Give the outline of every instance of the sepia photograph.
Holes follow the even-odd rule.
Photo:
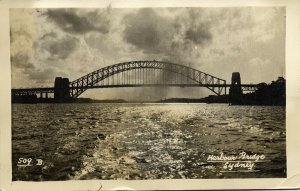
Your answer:
[[[286,7],[280,6],[254,7],[172,7],[116,8],[110,5],[105,8],[10,8],[9,13],[11,73],[11,125],[12,181],[108,180],[202,179],[261,178],[287,178],[286,124]]]

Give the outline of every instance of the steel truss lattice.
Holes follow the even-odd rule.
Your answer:
[[[70,96],[74,98],[79,96],[88,89],[106,87],[127,87],[150,86],[182,86],[180,87],[190,86],[205,87],[220,96],[224,88],[226,92],[226,81],[198,70],[182,65],[167,62],[157,61],[153,61],[136,61],[126,62],[108,66],[92,72],[82,77],[70,82]],[[158,79],[156,73],[160,73],[160,77]],[[116,81],[111,77],[116,76]],[[110,77],[113,79],[109,81]]]

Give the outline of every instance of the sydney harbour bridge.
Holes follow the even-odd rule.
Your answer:
[[[217,95],[227,95],[227,88],[229,88],[229,93],[232,96],[239,96],[244,91],[253,91],[257,90],[257,84],[241,84],[240,74],[237,72],[232,73],[231,83],[227,84],[225,80],[209,74],[187,66],[167,62],[152,60],[154,61],[135,61],[120,63],[104,67],[83,76],[73,81],[69,81],[69,78],[56,77],[54,84],[54,87],[20,88],[16,89],[12,89],[12,97],[19,97],[33,95],[42,98],[48,98],[49,94],[54,94],[54,100],[60,102],[64,102],[78,97],[88,89],[103,88],[139,87],[171,87],[169,86],[178,87],[203,87],[207,88]]]

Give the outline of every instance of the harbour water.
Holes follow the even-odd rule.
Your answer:
[[[91,179],[179,179],[188,178],[192,179],[223,178],[241,178],[286,177],[286,150],[285,107],[279,106],[229,106],[225,104],[95,104],[12,104],[12,150],[13,180],[37,181]],[[237,168],[230,171],[224,171],[224,162],[212,162],[208,160],[209,155],[220,156],[220,155],[235,156],[242,152],[252,155],[264,155],[266,160],[255,162],[252,170]],[[24,165],[23,160],[30,159],[30,165]]]

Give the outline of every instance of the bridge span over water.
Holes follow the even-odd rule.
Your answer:
[[[88,89],[103,88],[139,87],[166,87],[170,86],[177,87],[203,87],[207,88],[215,94],[218,95],[227,94],[227,88],[230,88],[229,93],[234,94],[238,93],[239,94],[243,91],[254,91],[258,88],[256,84],[241,84],[240,74],[236,72],[232,74],[232,79],[230,84],[226,84],[226,80],[217,77],[190,67],[174,63],[152,60],[154,61],[134,61],[121,63],[108,66],[99,69],[85,75],[73,81],[69,81],[69,78],[56,77],[54,87],[32,88],[24,88],[12,89],[12,96],[17,96],[35,95],[41,97],[48,97],[48,94],[54,94],[54,99],[59,100],[65,100],[71,98],[77,98]]]

